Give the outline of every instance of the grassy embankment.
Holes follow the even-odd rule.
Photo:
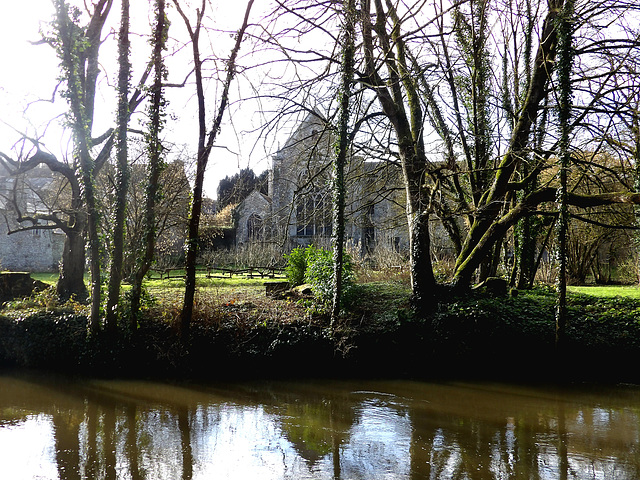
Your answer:
[[[554,322],[555,296],[551,288],[541,288],[505,297],[490,297],[479,292],[441,302],[434,310],[418,319],[408,307],[409,288],[400,281],[369,282],[361,286],[355,308],[331,331],[327,320],[309,300],[276,300],[265,297],[263,283],[268,280],[238,277],[231,279],[200,278],[199,283],[192,338],[181,344],[172,325],[179,311],[184,282],[180,279],[149,280],[147,287],[155,301],[149,302],[140,329],[134,334],[86,339],[86,311],[80,305],[46,306],[46,302],[15,302],[0,311],[0,359],[3,363],[120,375],[232,375],[239,371],[252,375],[414,375],[432,376],[471,375],[524,378],[554,374],[574,378],[590,377],[639,381],[634,365],[640,353],[640,289],[636,287],[570,287],[569,292],[569,332],[562,356],[556,355]],[[51,282],[56,278],[33,275],[41,280]]]

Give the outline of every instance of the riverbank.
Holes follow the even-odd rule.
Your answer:
[[[640,301],[632,298],[603,298],[580,294],[569,295],[569,330],[562,356],[557,355],[554,343],[554,296],[552,290],[542,289],[497,298],[479,292],[463,297],[444,300],[423,318],[416,317],[408,307],[407,289],[397,285],[380,283],[364,286],[351,313],[331,329],[327,318],[314,309],[309,301],[279,300],[255,297],[202,299],[188,340],[181,343],[172,323],[178,310],[167,303],[150,305],[137,331],[87,336],[85,312],[79,305],[11,311],[3,310],[0,320],[0,364],[107,377],[207,378],[224,379],[241,377],[387,377],[519,379],[544,379],[560,378],[639,382],[640,376],[635,365],[640,352]]]

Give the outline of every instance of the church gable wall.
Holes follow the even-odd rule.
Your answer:
[[[238,216],[236,238],[237,244],[255,240],[264,240],[268,232],[271,213],[271,208],[269,200],[259,192],[254,191],[240,204],[238,211]]]

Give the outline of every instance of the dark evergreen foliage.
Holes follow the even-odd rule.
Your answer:
[[[241,202],[252,192],[256,190],[266,195],[268,194],[268,171],[264,171],[260,175],[256,175],[252,169],[248,167],[231,176],[227,176],[220,181],[217,188],[218,209],[222,209],[231,204],[237,204]]]

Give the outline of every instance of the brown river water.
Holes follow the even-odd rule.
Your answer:
[[[640,479],[640,385],[615,385],[534,386],[493,383],[433,383],[418,381],[333,381],[329,380],[225,383],[173,383],[74,379],[8,371],[0,372],[0,479],[151,479],[155,480],[204,479],[388,479]]]

